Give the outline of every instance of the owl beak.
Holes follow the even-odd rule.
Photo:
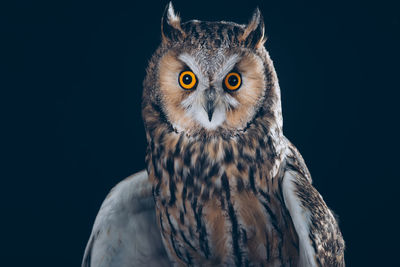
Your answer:
[[[215,107],[215,103],[216,91],[214,87],[210,87],[209,89],[205,91],[205,109],[208,115],[208,118],[210,122],[211,122]]]
[[[206,105],[206,109],[208,116],[209,121],[211,122],[213,113],[214,111],[214,102],[212,101],[207,101]]]

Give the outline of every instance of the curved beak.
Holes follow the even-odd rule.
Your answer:
[[[214,87],[210,87],[209,89],[204,92],[205,98],[205,110],[207,113],[209,121],[211,122],[215,107],[215,105],[216,91]]]

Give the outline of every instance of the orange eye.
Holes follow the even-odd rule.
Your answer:
[[[179,78],[179,84],[183,89],[188,90],[194,89],[197,85],[197,79],[195,75],[192,71],[184,71],[180,73]]]
[[[231,72],[227,74],[224,80],[224,88],[230,91],[234,91],[238,89],[241,85],[241,76],[239,73],[235,72]]]

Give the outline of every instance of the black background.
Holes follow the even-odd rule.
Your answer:
[[[109,190],[121,179],[144,168],[145,140],[140,108],[142,85],[148,60],[160,42],[160,18],[167,1],[150,1],[142,2],[68,1],[28,2],[14,1],[12,5],[0,7],[1,77],[1,150],[4,157],[1,161],[2,233],[2,266],[79,266],[97,211]],[[346,255],[347,266],[395,266],[399,251],[398,230],[398,150],[396,126],[399,122],[398,101],[400,10],[394,1],[216,1],[175,1],[175,7],[183,19],[224,20],[246,23],[255,7],[259,6],[265,19],[268,40],[266,44],[275,65],[281,85],[285,135],[299,148],[313,176],[314,184],[330,207],[339,215],[341,229],[347,244]]]

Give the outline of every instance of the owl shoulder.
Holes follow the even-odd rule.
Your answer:
[[[312,184],[311,177],[305,164],[300,154],[291,143],[290,145],[286,165],[282,181],[282,192],[285,204],[291,216],[295,228],[299,238],[300,262],[300,266],[344,266],[344,241],[333,213],[328,207],[320,194]]]
[[[141,171],[123,180],[112,189],[104,201],[96,217],[90,237],[86,247],[82,263],[82,267],[96,266],[133,266],[140,265],[146,262],[151,262],[155,266],[163,266],[168,265],[167,258],[162,244],[161,237],[156,223],[154,202],[151,191],[151,185],[146,171]]]

